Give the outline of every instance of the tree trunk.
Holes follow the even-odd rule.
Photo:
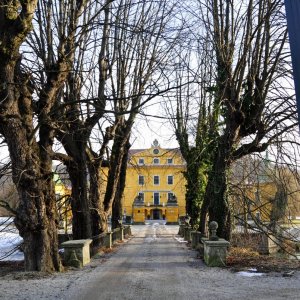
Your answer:
[[[227,183],[227,175],[229,170],[230,164],[230,158],[234,143],[234,139],[236,130],[234,130],[233,126],[226,127],[229,128],[222,137],[220,137],[219,143],[213,161],[213,165],[211,170],[209,174],[208,182],[205,195],[204,203],[209,203],[208,207],[209,217],[209,221],[216,221],[219,226],[217,230],[217,235],[222,238],[230,240],[231,236],[231,218],[230,207],[228,202]]]
[[[112,212],[112,228],[115,228],[120,227],[121,224],[119,222],[123,217],[123,204],[122,200],[125,187],[126,179],[127,167],[129,150],[131,145],[130,146],[129,139],[128,139],[125,147],[124,154],[122,160],[120,174],[119,182],[117,188],[117,189],[113,203]]]
[[[1,131],[5,137],[9,148],[12,163],[13,179],[18,191],[20,202],[17,211],[15,222],[17,228],[24,242],[25,269],[28,271],[40,271],[51,272],[60,270],[60,261],[58,253],[58,249],[57,226],[58,222],[55,197],[53,181],[51,172],[46,175],[41,172],[41,164],[38,146],[34,142],[30,148],[28,145],[27,134],[22,123],[17,119],[8,119],[7,122],[2,122],[1,127]]]
[[[35,132],[33,120],[33,115],[31,91],[28,85],[28,79],[25,75],[21,73],[18,61],[18,55],[16,52],[12,61],[8,62],[3,59],[6,56],[0,55],[0,81],[2,85],[0,89],[0,99],[4,99],[0,105],[0,133],[4,136],[9,149],[12,166],[13,180],[18,191],[19,201],[15,221],[16,226],[24,242],[25,269],[28,271],[43,271],[48,272],[60,270],[60,261],[58,253],[58,249],[57,226],[58,222],[54,189],[54,185],[52,179],[51,160],[44,147],[46,143],[51,147],[51,140],[47,140],[50,136],[45,136],[37,143],[35,139]],[[11,84],[18,81],[18,85]]]
[[[101,187],[103,184],[103,179],[101,175],[102,169],[102,159],[98,160],[100,161],[96,160],[90,161],[88,167],[89,165],[90,185],[90,189],[89,194],[91,206],[90,215],[91,213],[92,235],[95,236],[108,231],[108,216],[104,210],[101,194]]]
[[[85,154],[84,145],[80,145],[77,142],[79,150],[78,152],[80,155],[74,159],[75,163],[69,164],[67,168],[72,186],[71,202],[72,212],[72,230],[74,239],[84,239],[92,237],[91,220],[90,213],[90,205],[88,195],[87,164]]]
[[[218,154],[214,162],[212,171],[210,173],[206,194],[205,198],[210,199],[210,203],[208,208],[209,214],[209,221],[216,221],[219,226],[217,231],[217,235],[222,238],[230,240],[231,233],[230,224],[230,211],[228,202],[227,187],[227,171],[229,167],[225,166],[224,159],[221,153]]]
[[[113,202],[116,194],[119,182],[122,163],[123,157],[127,151],[126,146],[128,142],[132,125],[133,124],[128,124],[121,122],[116,129],[116,133],[112,149],[112,153],[111,153],[109,169],[107,183],[106,191],[103,204],[104,204],[104,210],[109,214],[111,213],[112,209]]]

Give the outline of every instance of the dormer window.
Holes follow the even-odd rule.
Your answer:
[[[145,158],[139,158],[138,163],[140,165],[144,165],[145,164],[144,159]]]
[[[157,164],[156,165],[160,163],[159,158],[154,158],[153,160],[153,164]]]

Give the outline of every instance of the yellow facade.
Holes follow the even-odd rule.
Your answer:
[[[186,212],[185,209],[185,187],[186,183],[183,173],[186,167],[185,163],[178,149],[164,149],[159,146],[157,141],[154,141],[153,145],[148,149],[131,150],[128,165],[126,179],[126,184],[123,201],[124,213],[127,216],[131,216],[134,223],[143,223],[148,219],[164,219],[169,223],[177,223],[179,216],[184,216]]]
[[[237,215],[244,220],[246,218],[251,218],[250,214],[247,212],[251,211],[252,218],[255,218],[263,222],[268,223],[270,222],[272,211],[276,210],[275,200],[278,189],[275,182],[271,181],[255,184],[249,184],[242,188],[241,189],[243,195],[246,196],[247,201],[241,201],[242,197],[238,197],[234,202],[234,210]],[[286,188],[288,188],[288,194],[286,206],[280,215],[280,222],[283,224],[293,223],[294,224],[300,224],[300,196],[299,189],[291,189],[291,186],[286,182]],[[298,191],[293,193],[292,191]],[[288,181],[287,177],[286,181]]]
[[[71,222],[72,215],[70,203],[71,189],[66,186],[61,180],[58,174],[54,174],[55,190],[56,199],[57,207],[59,215],[59,227],[64,229],[66,232],[68,226]]]

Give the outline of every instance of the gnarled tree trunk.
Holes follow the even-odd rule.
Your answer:
[[[18,1],[13,2],[9,1],[0,6],[0,97],[0,132],[5,138],[9,151],[12,164],[13,180],[17,188],[20,202],[16,214],[15,223],[24,241],[25,269],[29,271],[54,271],[60,269],[60,262],[58,252],[57,225],[57,215],[54,188],[52,180],[51,161],[47,153],[48,147],[52,145],[51,134],[45,127],[40,129],[40,140],[37,144],[35,137],[36,133],[33,122],[32,91],[29,82],[30,77],[21,72],[19,49],[31,28],[31,22],[37,1],[33,0],[19,3]],[[47,134],[41,137],[41,132]]]

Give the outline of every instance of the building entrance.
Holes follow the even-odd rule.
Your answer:
[[[153,209],[153,218],[154,220],[158,220],[161,219],[161,210],[157,209]]]

